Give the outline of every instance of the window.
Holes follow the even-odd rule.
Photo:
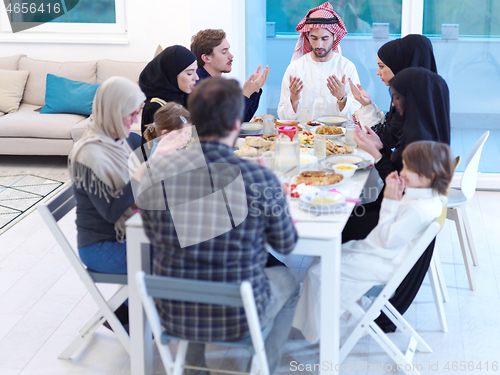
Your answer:
[[[347,29],[350,34],[371,35],[371,28],[373,23],[389,23],[389,30],[391,34],[401,34],[401,20],[402,0],[332,0],[330,2],[334,10],[342,19],[345,24]],[[267,22],[275,22],[276,34],[295,34],[295,28],[309,10],[322,4],[326,0],[267,0]]]
[[[441,24],[459,24],[459,36],[488,37],[500,37],[500,2],[497,0],[469,0],[453,1],[431,0],[424,0],[424,10],[423,33],[429,36],[437,36],[441,35]]]
[[[12,32],[27,30],[26,33],[34,34],[45,33],[104,33],[125,33],[124,0],[5,0],[0,7],[4,8],[1,20],[1,31],[9,33],[12,25]]]

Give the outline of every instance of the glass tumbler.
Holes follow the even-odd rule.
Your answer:
[[[267,116],[263,116],[263,135],[268,136],[274,135],[276,133],[274,121],[274,117],[271,115],[265,115]]]
[[[315,156],[320,160],[324,159],[326,156],[326,137],[323,135],[319,134],[315,134],[314,141],[314,156]]]

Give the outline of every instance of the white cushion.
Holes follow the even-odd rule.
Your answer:
[[[71,132],[72,126],[86,118],[86,116],[71,114],[41,114],[35,110],[39,107],[34,105],[22,104],[17,112],[9,114],[0,118],[0,137],[31,138],[60,139],[72,139]]]
[[[46,77],[48,73],[73,80],[94,84],[96,83],[96,77],[97,61],[77,62],[58,62],[39,60],[24,57],[19,60],[19,70],[26,70],[31,72],[27,82],[23,99],[23,103],[25,103],[42,106],[45,104],[45,99]]]
[[[29,71],[7,70],[0,70],[0,112],[10,113],[15,112],[18,110],[20,102],[21,101],[27,80],[30,73]]]
[[[18,68],[18,63],[21,57],[25,57],[26,55],[19,54],[19,55],[10,56],[6,57],[0,57],[0,69],[11,70],[17,70]]]

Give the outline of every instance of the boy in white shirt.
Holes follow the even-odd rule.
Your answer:
[[[446,201],[445,195],[454,171],[450,148],[447,144],[430,141],[412,142],[403,152],[403,168],[399,177],[396,170],[387,176],[383,200],[378,225],[362,240],[353,240],[342,244],[341,265],[341,315],[375,285],[386,284],[413,248],[415,243],[430,224],[440,216]],[[318,341],[320,329],[319,324],[320,258],[316,258],[310,267],[304,280],[303,291],[297,306],[293,326],[302,331],[306,339],[313,343]]]

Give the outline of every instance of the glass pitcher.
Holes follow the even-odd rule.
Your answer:
[[[277,128],[278,134],[275,146],[275,158],[274,169],[278,172],[282,173],[286,176],[293,176],[298,174],[300,170],[300,143],[298,137],[297,127],[291,126],[281,126]]]

